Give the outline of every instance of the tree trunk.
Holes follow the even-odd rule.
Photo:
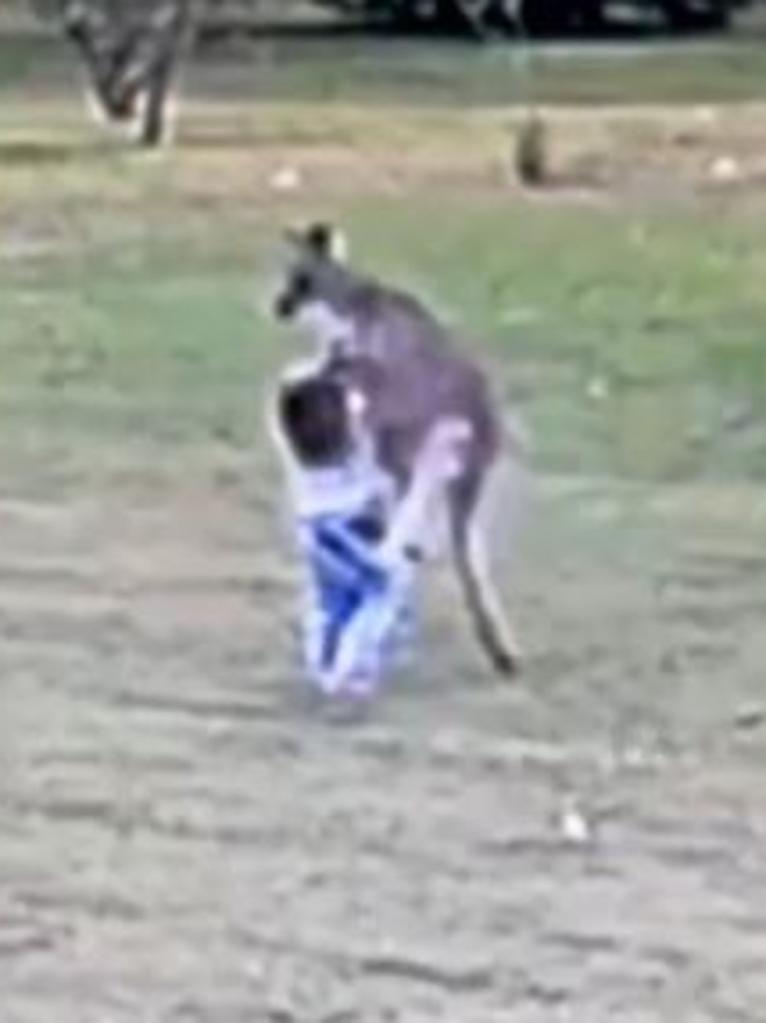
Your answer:
[[[165,140],[167,123],[167,106],[175,73],[179,63],[189,25],[191,0],[176,0],[172,19],[166,31],[166,36],[158,47],[155,58],[147,72],[145,94],[145,107],[140,136],[141,144],[147,147],[156,147]]]
[[[175,59],[167,57],[157,64],[150,77],[147,89],[140,136],[140,141],[143,146],[150,148],[157,147],[165,140],[167,120],[167,104],[172,83]]]
[[[139,136],[142,145],[155,146],[163,141],[167,123],[166,108],[174,75],[181,57],[191,17],[192,0],[160,0],[156,3],[143,5],[130,0],[68,0],[63,9],[65,30],[82,57],[96,96],[107,118],[116,122],[134,120],[143,105]]]

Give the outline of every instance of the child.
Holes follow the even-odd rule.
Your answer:
[[[461,420],[446,419],[437,424],[422,447],[407,491],[398,499],[393,481],[377,464],[371,441],[353,407],[353,394],[332,374],[314,371],[284,381],[279,389],[276,420],[277,438],[286,463],[298,527],[299,543],[308,567],[309,579],[305,629],[305,662],[311,681],[325,695],[365,700],[375,694],[390,664],[397,636],[407,621],[417,565],[422,560],[424,535],[446,482],[460,471],[459,446],[466,441],[470,427]]]

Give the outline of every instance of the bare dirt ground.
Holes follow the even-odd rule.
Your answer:
[[[478,669],[449,601],[440,600],[428,623],[428,656],[417,676],[395,689],[368,723],[347,729],[315,720],[302,708],[290,669],[291,562],[263,554],[273,537],[243,495],[202,489],[161,499],[87,494],[65,503],[5,497],[0,506],[3,528],[0,598],[3,768],[0,786],[0,955],[3,1023],[178,1021],[541,1021],[761,1021],[766,1003],[766,811],[762,783],[764,706],[753,699],[764,670],[764,555],[754,536],[720,542],[712,533],[646,564],[646,547],[605,553],[603,529],[621,505],[592,488],[579,491],[580,536],[552,540],[550,521],[530,533],[535,572],[523,573],[516,595],[531,654],[527,677],[513,688],[493,684]],[[572,511],[551,480],[545,503],[566,518]],[[685,521],[683,495],[654,509]]]

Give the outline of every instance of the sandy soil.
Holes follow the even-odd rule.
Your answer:
[[[0,789],[0,967],[3,1023],[179,1023],[420,1021],[548,1023],[561,1020],[759,1023],[766,1007],[766,806],[763,790],[765,708],[755,700],[766,657],[763,550],[742,532],[667,546],[609,527],[623,499],[581,486],[575,495],[547,480],[549,514],[571,520],[575,501],[581,518],[578,536],[563,536],[545,517],[529,530],[532,571],[522,571],[516,597],[531,659],[525,679],[512,688],[487,680],[462,630],[447,582],[439,579],[427,627],[428,651],[415,678],[401,681],[366,724],[341,728],[313,718],[302,705],[291,667],[292,569],[274,550],[272,511],[235,490],[88,495],[66,503],[5,496],[0,506],[1,756]],[[691,508],[665,494],[654,511],[683,523]]]

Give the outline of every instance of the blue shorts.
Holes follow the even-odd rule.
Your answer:
[[[301,543],[309,566],[309,596],[305,625],[305,659],[310,678],[326,692],[337,691],[347,682],[376,688],[400,651],[405,632],[412,629],[411,595],[413,569],[404,564],[395,566],[385,563],[379,555],[379,544],[383,534],[383,523],[373,516],[346,517],[331,513],[302,520],[300,526]]]

